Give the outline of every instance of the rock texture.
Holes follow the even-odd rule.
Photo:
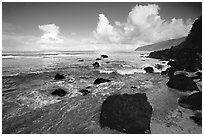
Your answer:
[[[179,105],[185,108],[188,108],[194,110],[202,110],[202,92],[198,92],[191,95],[187,96],[185,96],[181,97],[178,102],[179,102]]]
[[[151,133],[150,130],[150,121],[152,113],[152,108],[148,101],[147,100],[146,94],[141,94],[137,93],[139,94],[127,95],[129,94],[117,95],[109,96],[103,103],[102,105],[100,117],[100,124],[102,128],[107,126],[107,127],[126,133],[136,133],[134,134],[141,133]]]

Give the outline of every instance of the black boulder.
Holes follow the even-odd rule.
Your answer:
[[[101,58],[108,58],[108,55],[101,55]]]
[[[81,62],[85,61],[82,59],[77,60],[80,62]]]
[[[182,74],[176,74],[178,75],[170,74],[169,73],[172,71],[169,71],[168,76],[169,74],[169,78],[170,78],[168,82],[166,84],[168,87],[176,89],[183,91],[192,91],[196,90],[199,91],[199,90],[196,84],[193,80],[193,79]]]
[[[141,94],[137,93],[132,95],[127,94],[119,95],[114,95],[110,96],[103,102],[101,110],[100,119],[100,124],[102,128],[107,126],[108,127],[125,133],[134,134],[151,133],[150,130],[150,122],[152,114],[152,107],[147,100],[146,94]]]
[[[56,90],[51,93],[53,95],[57,95],[61,97],[62,97],[64,96],[68,93],[62,89],[54,89]]]
[[[202,110],[202,92],[199,92],[192,94],[188,96],[184,96],[178,99],[180,100],[178,101],[179,105],[185,108],[191,109],[194,110]]]
[[[60,80],[65,78],[65,76],[63,75],[61,75],[58,73],[56,74],[54,79],[56,80]]]
[[[92,64],[94,68],[98,68],[100,66],[98,62],[96,62]]]
[[[152,67],[148,66],[149,67],[145,67],[144,70],[148,73],[153,73],[154,71],[154,69]]]
[[[94,84],[98,85],[98,84],[106,82],[110,82],[112,80],[101,78],[97,78],[94,82]]]

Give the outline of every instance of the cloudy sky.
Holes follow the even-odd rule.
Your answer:
[[[4,2],[2,5],[2,50],[5,51],[49,50],[133,50],[137,47],[162,41],[174,38],[179,38],[185,36],[188,34],[194,20],[200,16],[202,12],[202,3],[165,3],[167,2],[159,3],[146,3],[130,2],[98,3],[100,2],[92,3],[33,3],[18,3]]]

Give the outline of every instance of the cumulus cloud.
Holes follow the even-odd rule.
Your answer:
[[[108,20],[105,16],[104,14],[100,14],[99,17],[99,21],[96,30],[92,33],[94,33],[94,37],[98,40],[99,43],[103,42],[106,43],[124,43],[138,45],[144,45],[153,43],[157,42],[174,38],[179,38],[185,36],[187,36],[192,25],[192,21],[188,20],[185,22],[181,19],[176,19],[174,18],[170,20],[165,20],[160,17],[159,12],[160,9],[158,5],[154,4],[149,4],[145,6],[141,5],[136,5],[129,13],[127,18],[127,22],[123,22],[115,21],[115,25],[111,25]]]
[[[117,43],[121,41],[123,37],[122,34],[121,30],[113,27],[109,22],[107,18],[104,14],[99,14],[99,20],[96,31],[92,32],[94,33],[94,36],[99,42],[104,43]]]
[[[54,24],[46,24],[44,25],[39,25],[38,28],[43,32],[43,36],[42,34],[40,41],[39,39],[39,43],[47,44],[58,43],[63,43],[63,37],[60,36],[59,26],[57,26]]]

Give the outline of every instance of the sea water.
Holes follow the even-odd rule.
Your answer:
[[[103,96],[109,95],[115,91],[120,90],[125,86],[129,89],[133,78],[137,78],[139,79],[134,79],[135,85],[142,81],[145,75],[133,75],[136,73],[145,74],[144,67],[148,66],[152,66],[156,72],[162,71],[154,68],[154,64],[163,64],[161,61],[144,57],[148,55],[149,52],[136,52],[132,51],[114,52],[79,51],[63,51],[59,52],[3,52],[2,57],[2,105],[3,129],[4,133],[17,133],[21,131],[23,132],[24,124],[18,125],[25,116],[34,126],[39,114],[34,113],[40,109],[55,109],[54,105],[57,104],[59,108],[65,104],[69,104],[65,108],[72,108],[62,112],[66,113],[72,109],[77,108],[82,111],[84,107],[80,108],[79,105],[85,102],[92,106],[97,103],[99,105],[103,100]],[[101,77],[113,79],[110,83],[94,86],[93,83],[95,79]],[[51,92],[59,88],[66,90],[68,94],[62,98],[51,95]],[[80,89],[84,89],[87,87],[91,87],[92,95],[85,97],[81,97],[82,95],[79,91]],[[64,75],[65,79],[58,81],[53,79],[57,72]],[[152,90],[146,93],[150,96],[149,100],[154,102]],[[100,68],[95,68],[91,65],[96,61],[100,63]],[[100,57],[103,53],[109,56],[108,58],[103,58],[100,60],[95,60]],[[16,127],[20,127],[13,130],[6,126],[12,124]],[[49,110],[49,113],[54,115],[55,113],[61,115],[58,111],[52,112],[54,110]],[[36,120],[30,117],[29,113],[32,113],[32,116],[36,116]],[[93,97],[97,102],[91,104]],[[23,117],[18,121],[14,120],[19,117]],[[140,85],[144,89],[148,89],[148,87]],[[36,129],[28,126],[24,126],[34,130]],[[150,81],[146,81],[152,86],[151,79]],[[155,75],[147,75],[151,77]],[[81,115],[80,111],[77,115]],[[42,115],[46,119],[43,113]],[[130,89],[126,91],[131,91]],[[45,131],[43,130],[38,132]]]

